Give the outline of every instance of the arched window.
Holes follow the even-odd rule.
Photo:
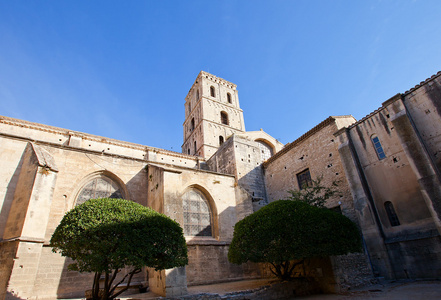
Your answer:
[[[192,188],[183,195],[184,232],[184,236],[213,236],[212,227],[212,217],[211,212],[208,201],[205,196],[199,189]]]
[[[190,131],[193,131],[195,127],[195,122],[194,118],[192,118],[190,126]]]
[[[384,205],[385,209],[388,216],[389,221],[392,227],[393,226],[399,226],[400,224],[399,220],[392,203],[389,201],[388,201],[384,203]]]
[[[188,106],[188,113],[192,112],[191,111],[191,104],[189,101]]]
[[[188,148],[188,153],[190,156],[190,148]]]
[[[227,93],[227,99],[228,103],[232,103],[232,101],[231,94],[229,93]]]
[[[199,90],[196,90],[196,101],[200,100],[199,99]]]
[[[212,86],[210,86],[210,93],[211,97],[215,97],[215,88]]]
[[[375,135],[374,134],[371,138],[373,144],[376,152],[379,159],[380,160],[381,160],[387,157],[386,156],[384,152],[383,148],[380,142],[378,137]]]
[[[194,142],[194,155],[198,154],[197,153],[197,144],[195,140]]]
[[[224,137],[223,136],[219,136],[219,146],[223,144],[224,142]]]
[[[273,155],[273,151],[272,147],[263,141],[259,140],[255,141],[259,144],[259,148],[262,161],[264,161],[268,159]]]
[[[116,182],[104,175],[99,175],[88,182],[83,186],[78,195],[75,202],[75,206],[83,203],[90,199],[105,198],[124,198],[124,194],[122,189]]]
[[[229,125],[228,114],[225,112],[221,112],[221,123],[227,125]]]

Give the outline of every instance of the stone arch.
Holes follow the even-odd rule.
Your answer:
[[[275,154],[276,150],[275,151],[275,147],[272,143],[265,139],[260,138],[255,140],[259,145],[259,149],[261,156],[262,160],[266,160]]]
[[[72,208],[81,203],[87,201],[88,193],[91,197],[89,198],[113,197],[117,198],[130,199],[129,193],[123,181],[117,176],[113,173],[106,170],[102,170],[90,174],[83,178],[79,183],[71,203]]]
[[[218,217],[217,207],[213,198],[206,188],[198,184],[192,184],[185,188],[181,196],[182,201],[183,205],[183,212],[185,215],[184,199],[188,193],[193,192],[198,193],[203,196],[204,200],[206,203],[209,210],[210,216],[211,235],[202,235],[200,236],[211,237],[218,239],[219,236]],[[185,228],[186,224],[185,216],[184,215],[183,228],[184,226],[184,234],[189,230]],[[197,235],[185,235],[188,236],[199,236]]]

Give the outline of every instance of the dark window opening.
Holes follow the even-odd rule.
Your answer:
[[[194,142],[194,153],[196,156],[197,152],[197,144],[195,140]]]
[[[200,100],[199,99],[199,90],[196,90],[196,101]]]
[[[215,88],[212,86],[210,86],[210,93],[211,97],[215,97]]]
[[[309,169],[307,169],[297,174],[297,178],[300,190],[305,188],[308,187],[312,186],[312,182],[310,174]]]
[[[190,131],[193,131],[195,127],[195,122],[194,118],[192,118],[190,127]]]
[[[389,221],[392,227],[393,226],[399,226],[400,224],[399,220],[392,203],[389,201],[388,201],[384,203],[384,205],[385,209],[388,216]]]
[[[225,125],[229,125],[228,116],[228,114],[224,112],[221,112],[221,123]]]
[[[232,101],[231,94],[229,93],[227,93],[227,99],[228,103],[232,103]]]
[[[224,137],[223,136],[219,136],[219,145],[222,145],[224,142]]]

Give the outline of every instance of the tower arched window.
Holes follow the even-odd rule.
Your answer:
[[[399,226],[400,224],[399,220],[394,208],[393,204],[389,201],[388,201],[384,203],[384,205],[389,221],[391,226]]]
[[[213,236],[212,225],[212,215],[208,200],[203,193],[199,190],[195,188],[190,188],[183,196],[183,206],[184,222],[183,226],[185,236]]]
[[[196,90],[196,101],[200,100],[199,99],[199,90]]]
[[[386,156],[384,152],[383,148],[379,139],[376,135],[373,135],[371,138],[372,142],[379,160],[386,158]]]
[[[210,93],[211,97],[215,97],[215,90],[214,86],[210,86]]]
[[[232,103],[232,98],[230,93],[227,93],[227,99],[228,103],[232,104],[230,103]]]
[[[194,155],[198,154],[197,153],[197,143],[198,142],[194,141]]]
[[[225,112],[221,112],[221,123],[225,125],[229,125],[229,123],[228,114]]]
[[[122,188],[115,181],[108,177],[104,175],[98,175],[86,183],[81,189],[76,198],[75,202],[75,206],[83,203],[90,199],[105,198],[124,198],[124,193]]]
[[[224,137],[223,136],[219,136],[219,146],[223,144],[224,142]]]
[[[190,131],[193,131],[195,128],[195,121],[193,117],[191,120],[190,129]]]

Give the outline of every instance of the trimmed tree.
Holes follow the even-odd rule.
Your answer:
[[[52,236],[50,243],[53,252],[60,252],[62,256],[73,258],[74,262],[68,266],[68,269],[81,272],[95,272],[92,288],[92,299],[99,300],[114,299],[128,288],[133,276],[145,266],[154,268],[158,270],[184,266],[188,263],[186,244],[182,229],[178,223],[163,215],[151,209],[131,201],[120,199],[103,198],[89,200],[77,206],[65,215]],[[120,279],[116,280],[118,272],[126,267],[131,270]],[[116,292],[116,287],[127,280],[127,284],[124,288]],[[100,281],[104,277],[104,285],[100,287]]]
[[[282,280],[291,280],[296,266],[303,263],[305,259],[338,255],[361,251],[361,237],[355,224],[346,217],[325,208],[315,207],[301,201],[280,200],[271,203],[240,221],[235,225],[233,239],[229,249],[228,258],[231,263],[240,264],[249,261],[257,263],[268,263],[272,266],[271,270],[275,276]]]

